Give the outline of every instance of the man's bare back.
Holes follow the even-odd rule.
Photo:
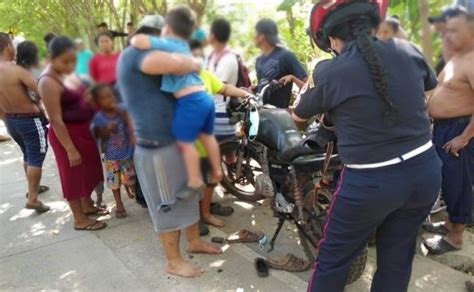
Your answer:
[[[27,93],[27,88],[31,88],[35,92],[37,92],[36,82],[30,72],[29,72],[21,67],[9,62],[0,62],[0,111],[7,113],[35,113],[39,112],[38,106],[31,100]]]
[[[439,77],[439,85],[431,97],[428,110],[431,117],[437,119],[443,119],[473,116],[474,110],[474,51],[461,55],[455,55],[447,64]]]

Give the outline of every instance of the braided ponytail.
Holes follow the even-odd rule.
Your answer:
[[[383,98],[387,106],[387,109],[384,114],[385,123],[390,126],[396,123],[397,117],[397,111],[392,102],[389,90],[389,84],[382,61],[376,50],[373,35],[372,37],[373,23],[369,18],[361,17],[362,18],[353,19],[334,27],[330,35],[338,38],[346,42],[351,41],[355,41],[364,59],[368,64],[372,80],[373,80],[377,93]]]

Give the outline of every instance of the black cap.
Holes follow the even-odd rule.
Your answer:
[[[262,19],[257,23],[255,28],[257,33],[260,34],[264,35],[268,42],[274,45],[280,44],[281,42],[279,35],[277,24],[272,20],[270,19]]]
[[[433,24],[436,23],[445,22],[450,18],[458,16],[459,14],[467,12],[466,8],[463,7],[458,5],[454,5],[456,6],[450,6],[446,8],[442,11],[441,15],[437,16],[433,16],[428,18],[428,21]]]

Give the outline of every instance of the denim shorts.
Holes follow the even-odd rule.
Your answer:
[[[5,114],[5,123],[9,133],[16,143],[20,146],[23,156],[24,161],[30,166],[41,168],[45,159],[48,148],[47,136],[48,130],[47,125],[48,123],[46,118],[40,113],[33,113],[29,114]]]

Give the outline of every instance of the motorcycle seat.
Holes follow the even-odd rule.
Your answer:
[[[322,171],[324,168],[325,156],[324,152],[319,154],[313,154],[297,157],[292,163],[296,169],[304,171]],[[340,162],[337,154],[332,154],[330,162],[330,166],[340,165]]]
[[[321,154],[324,158],[324,152],[322,153],[319,151],[314,150],[308,147],[300,145],[299,145],[292,147],[283,151],[280,155],[280,159],[288,163],[291,163],[296,159],[300,157],[309,155],[314,154]]]

